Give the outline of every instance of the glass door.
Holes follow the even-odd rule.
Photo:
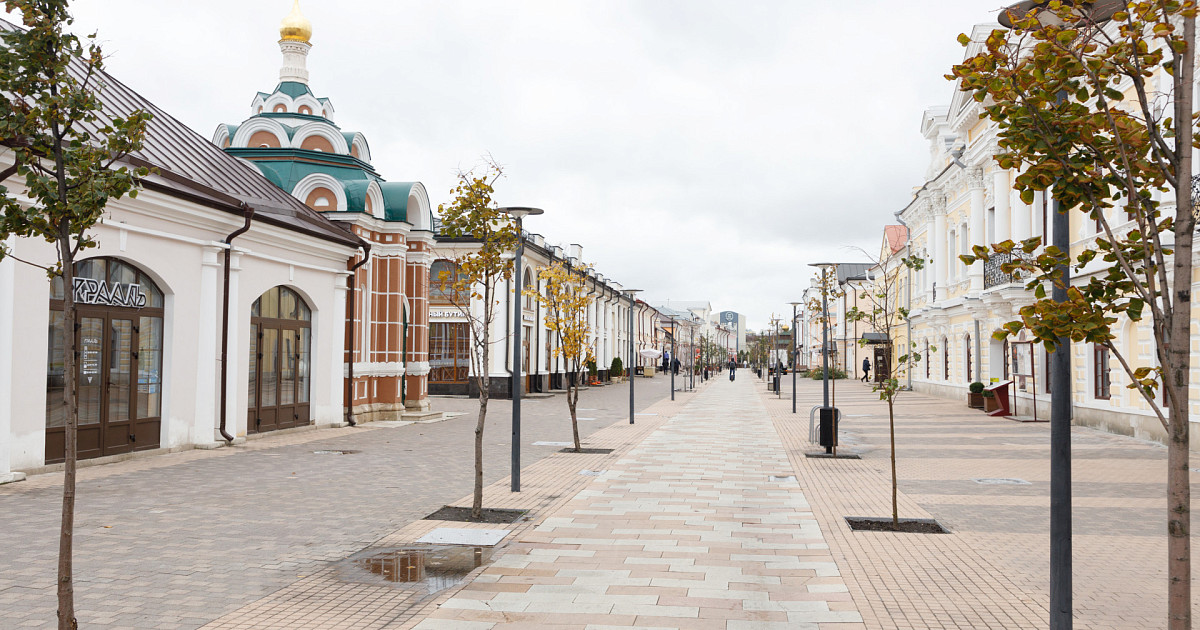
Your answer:
[[[134,360],[135,337],[134,322],[130,319],[113,318],[108,319],[107,355],[105,359],[105,414],[103,428],[105,454],[116,454],[130,451],[134,448],[136,440],[132,425],[136,410],[134,406],[132,380],[136,364]]]

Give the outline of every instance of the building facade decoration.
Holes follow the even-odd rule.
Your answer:
[[[260,92],[252,99],[250,117],[238,124],[219,124],[212,139],[230,155],[252,162],[266,178],[301,202],[347,228],[370,245],[370,254],[364,264],[362,254],[352,263],[353,303],[348,310],[354,317],[346,322],[350,346],[346,351],[346,394],[357,420],[385,420],[428,413],[428,280],[432,240],[432,216],[429,198],[421,182],[387,182],[373,168],[369,146],[363,133],[342,130],[335,124],[332,100],[315,96],[310,87],[306,61],[311,48],[312,26],[300,11],[298,0],[281,25],[279,45],[282,59],[278,85],[270,92]]]

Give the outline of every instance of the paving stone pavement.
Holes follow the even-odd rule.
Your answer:
[[[617,461],[607,463],[607,470],[507,550],[468,585],[414,626],[415,630],[518,628],[649,628],[801,630],[855,629],[864,627],[803,492],[795,480],[786,453],[750,379],[731,383],[718,381],[702,390],[678,413]]]
[[[818,448],[808,442],[808,410],[821,402],[821,382],[801,379],[797,390],[799,414],[792,416],[790,382],[785,381],[782,399],[765,392],[765,382],[757,386],[775,423],[867,625],[873,628],[931,629],[986,628],[1046,628],[1049,593],[1049,425],[990,417],[962,402],[903,391],[896,404],[896,434],[900,516],[935,519],[951,530],[952,535],[920,535],[849,531],[844,516],[891,516],[888,408],[866,384],[839,382],[835,401],[844,414],[840,435],[845,449],[861,455],[861,460],[816,460],[803,455]],[[1162,445],[1082,427],[1072,427],[1074,627],[1078,630],[1126,630],[1166,627],[1166,537],[1165,510],[1166,450]],[[975,479],[1016,478],[1027,484],[981,484]],[[1194,601],[1194,615],[1200,614],[1200,601]]]
[[[400,528],[471,491],[474,413],[437,423],[384,428],[368,423],[356,428],[325,429],[263,438],[232,448],[187,451],[80,469],[76,527],[77,613],[83,628],[197,628],[342,560]],[[48,473],[0,487],[0,625],[2,629],[55,627],[54,588],[62,474]],[[535,441],[569,441],[570,425],[562,395],[523,403],[523,462],[530,463],[558,451],[558,446],[533,446]],[[509,471],[510,401],[491,401],[485,451],[485,483],[503,479]],[[584,390],[580,403],[595,420],[581,422],[581,434],[589,435],[627,416],[628,388],[618,385]],[[638,404],[640,410],[667,396],[666,378],[638,379]],[[437,399],[435,409],[477,409],[475,401]],[[358,450],[351,455],[318,455],[314,450]]]

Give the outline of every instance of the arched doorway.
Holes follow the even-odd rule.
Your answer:
[[[78,354],[76,366],[78,417],[78,457],[82,459],[159,448],[161,432],[161,371],[163,347],[163,293],[143,271],[119,259],[100,257],[75,263],[73,293],[78,312],[76,339]],[[65,353],[71,349],[65,338],[63,284],[60,277],[52,285],[50,304],[47,378],[46,431],[46,463],[53,463],[65,460],[65,429],[67,414],[64,398]]]
[[[311,338],[311,310],[300,295],[286,287],[278,286],[267,291],[254,302],[251,313],[251,338],[249,351],[248,434],[306,425],[310,420]]]

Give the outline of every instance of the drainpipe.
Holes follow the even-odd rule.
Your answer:
[[[911,332],[912,334],[911,317],[912,269],[906,265],[906,312],[909,314],[905,317],[906,323],[906,341],[909,345],[905,352],[906,357],[909,357],[907,361],[906,376],[906,390],[912,391],[912,360],[911,362],[912,345]],[[897,211],[894,215],[895,219],[906,229],[906,240],[905,247],[906,253],[911,254],[911,231],[905,221],[900,217],[902,211]],[[923,358],[928,361],[928,357]]]
[[[406,399],[407,395],[406,386],[406,381],[408,374],[407,366],[408,362],[408,349],[409,321],[409,310],[407,302],[403,313],[402,346],[402,359],[404,372],[401,378],[401,401],[406,407]]]
[[[235,438],[227,430],[227,388],[228,356],[229,316],[231,255],[233,239],[249,230],[255,210],[243,201],[240,206],[245,218],[244,225],[228,235],[224,241],[226,246],[224,251],[222,322],[221,344],[220,357],[219,423],[218,430],[224,440],[231,445]]]
[[[349,356],[347,367],[347,376],[350,387],[350,391],[347,403],[346,420],[349,426],[357,426],[354,416],[353,403],[355,390],[354,377],[354,356],[357,327],[356,306],[357,270],[365,264],[370,258],[371,246],[369,242],[363,240],[361,244],[364,251],[363,259],[350,268],[350,274],[347,280],[349,291],[348,321],[350,325]]]

